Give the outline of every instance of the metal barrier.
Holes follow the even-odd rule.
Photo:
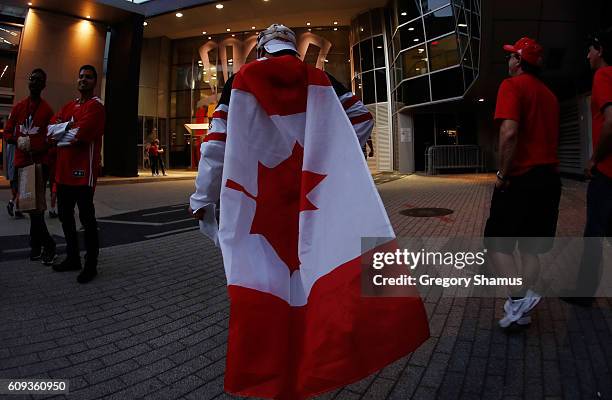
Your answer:
[[[426,173],[429,175],[434,175],[438,173],[438,170],[445,169],[469,169],[474,168],[478,172],[484,171],[484,156],[479,146],[475,145],[441,145],[428,147],[425,154],[426,160]]]

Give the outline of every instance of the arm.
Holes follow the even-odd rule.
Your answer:
[[[104,106],[98,101],[94,100],[89,102],[87,112],[81,117],[79,121],[76,121],[69,126],[69,129],[78,129],[75,137],[75,141],[89,143],[93,142],[100,138],[104,131],[105,115]]]
[[[204,138],[200,148],[201,155],[198,167],[198,174],[195,183],[195,191],[190,198],[190,210],[196,219],[202,219],[204,216],[204,209],[207,205],[216,203],[220,197],[227,130],[227,114],[229,106],[233,76],[225,84],[221,98],[211,120],[208,134]]]
[[[369,138],[374,126],[374,121],[372,115],[361,101],[350,91],[346,88],[330,74],[327,74],[338,97],[356,133],[360,146],[364,146]]]
[[[500,128],[499,145],[500,160],[499,161],[499,171],[503,177],[507,177],[507,173],[509,172],[516,148],[518,136],[518,129],[519,125],[517,121],[511,120],[503,120]],[[503,187],[504,182],[501,182],[499,178],[496,187]]]
[[[599,142],[595,150],[594,148],[592,159],[593,163],[596,164],[612,154],[612,104],[609,104],[603,111],[604,120],[604,124],[603,124]]]
[[[5,142],[12,144],[16,144],[16,138],[14,132],[15,132],[16,122],[16,106],[11,112],[9,116],[6,124],[4,128],[4,134],[3,134]]]
[[[46,108],[41,108],[36,112],[41,114],[37,122],[41,123],[40,124],[40,129],[38,133],[30,136],[30,141],[31,151],[34,153],[42,153],[46,152],[48,147],[46,138],[48,125],[53,116],[53,111],[48,107],[44,107]]]

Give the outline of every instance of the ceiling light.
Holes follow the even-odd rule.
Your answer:
[[[32,6],[32,2],[28,2],[28,6]]]
[[[483,102],[486,100],[484,98],[480,98],[479,97],[478,102]]]
[[[459,27],[466,27],[469,25],[462,23],[458,24]]]
[[[182,16],[184,15],[180,12],[178,12],[174,15],[178,18],[184,17]]]
[[[227,28],[226,31],[229,32],[232,30],[229,28]]]
[[[306,25],[309,26],[312,24],[309,22],[307,22]]]
[[[228,62],[231,62],[229,63],[233,62],[233,59],[229,58],[231,59],[228,59]]]
[[[364,28],[360,28],[360,31],[363,32],[364,30]]]
[[[216,7],[218,9],[223,9],[224,7],[224,5],[222,4],[217,4]]]
[[[330,61],[327,59],[326,59],[323,61],[327,63]]]
[[[338,25],[338,21],[334,21],[333,23],[334,25]]]
[[[420,39],[416,38],[412,40],[415,42],[419,42],[419,40]]]
[[[420,71],[420,68],[416,68],[416,71]]]
[[[381,49],[384,47],[382,46],[377,46],[377,49]]]
[[[143,26],[147,26],[148,24],[145,20],[143,23]]]
[[[401,16],[407,16],[407,12],[403,12],[402,11]]]
[[[213,38],[210,36],[208,36],[208,40],[211,40]]]
[[[257,28],[254,26],[251,27],[252,31],[253,30]]]
[[[313,30],[310,28],[307,30],[310,32]]]
[[[89,15],[87,15],[86,18],[89,19],[92,17]]]
[[[202,34],[205,35],[208,33],[205,31],[203,31]]]
[[[413,31],[416,29],[413,27],[408,28],[409,31]]]
[[[424,52],[425,50],[421,48],[419,48],[418,51],[420,53]]]
[[[233,34],[230,36],[235,37],[235,34]]]

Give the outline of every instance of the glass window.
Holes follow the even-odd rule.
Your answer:
[[[365,13],[361,14],[358,18],[359,32],[359,40],[366,38],[371,36],[370,13]]]
[[[450,32],[455,32],[455,26],[453,14],[451,6],[448,6],[424,17],[427,37],[429,39],[435,38]]]
[[[401,49],[400,38],[400,32],[398,31],[393,37],[393,51],[394,56],[398,54],[399,53]]]
[[[387,96],[386,73],[385,69],[375,70],[376,88],[376,102],[387,102]]]
[[[383,33],[382,24],[382,20],[383,16],[381,8],[376,10],[374,10],[371,14],[371,24],[372,35],[376,35],[381,34]]]
[[[398,25],[407,22],[416,18],[421,15],[420,9],[419,0],[398,0],[397,5],[397,13]]]
[[[423,26],[421,18],[400,28],[399,32],[402,49],[409,48],[424,42]]]
[[[470,86],[474,79],[474,72],[471,68],[465,67],[463,72],[466,90]]]
[[[22,28],[16,26],[4,24],[0,24],[0,50],[17,51],[19,46],[21,36]]]
[[[463,76],[461,67],[455,68],[431,74],[432,100],[439,100],[462,96],[464,92]]]
[[[401,84],[401,96],[402,102],[406,105],[411,105],[423,103],[430,101],[429,84],[429,80],[427,76],[405,81]]]
[[[364,41],[360,43],[361,65],[362,71],[366,71],[374,69],[373,57],[372,44],[372,40],[370,39]]]
[[[471,49],[472,55],[473,65],[475,68],[479,68],[480,62],[479,64],[480,58],[479,59],[480,47],[480,40],[476,39],[472,39],[471,42]]]
[[[431,41],[433,42],[428,43],[430,69],[433,71],[441,69],[455,65],[459,63],[457,38],[454,34],[442,39]]]
[[[17,56],[17,52],[2,52],[0,55],[0,87],[12,89],[14,88],[14,83],[16,68]]]
[[[428,67],[426,55],[424,46],[405,51],[402,55],[403,75],[402,79],[410,78],[428,73]]]
[[[354,70],[356,74],[361,73],[361,55],[359,47],[359,45],[355,45],[354,47],[353,45],[353,54]]]
[[[361,100],[363,103],[363,87],[361,77],[361,75],[356,75],[355,79],[354,80],[354,90],[355,96]]]
[[[375,83],[374,72],[370,71],[363,74],[362,73],[363,96],[363,104],[371,104],[376,102],[375,89]]]
[[[460,47],[460,54],[462,54],[463,58],[462,62],[463,64],[468,66],[472,66],[471,52],[470,51],[468,47],[470,42],[468,37],[463,35],[458,35]]]
[[[424,14],[431,11],[439,8],[447,4],[449,4],[450,0],[421,0],[422,9]]]
[[[384,45],[384,41],[382,36],[378,36],[373,38],[374,54],[374,64],[375,68],[385,68],[385,58]]]
[[[400,83],[403,78],[402,69],[402,62],[401,58],[394,63],[393,67],[395,79],[394,85],[396,86]]]
[[[476,14],[475,13],[471,13],[471,34],[472,36],[480,38],[481,34],[480,33],[480,20],[479,22],[480,17]]]

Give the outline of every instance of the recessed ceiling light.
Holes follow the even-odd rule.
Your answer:
[[[415,42],[419,42],[419,40],[420,39],[416,38],[412,40]]]
[[[338,21],[334,21],[333,23],[334,25],[338,25]]]
[[[339,29],[337,28],[333,28],[334,31],[337,31]]]
[[[325,59],[324,62],[327,63],[330,61],[327,59]]]
[[[377,46],[377,49],[381,49],[384,47],[382,46]]]
[[[210,36],[208,36],[208,40],[211,40],[213,38]]]
[[[28,6],[32,6],[32,2],[28,2]]]
[[[486,100],[484,98],[480,98],[479,97],[478,102],[483,102]]]
[[[402,11],[401,16],[407,16],[407,12],[403,12]]]
[[[147,26],[148,24],[145,20],[143,23],[143,26]]]
[[[229,32],[232,30],[229,28],[227,28],[226,31]]]
[[[205,35],[208,33],[205,31],[203,31],[202,34]]]
[[[313,30],[310,28],[308,28],[308,31],[311,32]]]
[[[408,28],[409,31],[413,31],[416,29],[413,27]]]
[[[89,15],[87,15],[86,18],[89,19],[92,17]]]
[[[416,71],[420,71],[420,68],[416,68]]]
[[[418,51],[420,53],[424,52],[425,50],[421,48],[419,48]]]
[[[235,34],[233,34],[230,36],[235,37]]]
[[[227,62],[233,62],[233,59],[231,58],[227,60],[229,61]]]
[[[458,24],[459,27],[466,27],[469,25],[462,23]]]
[[[307,22],[306,25],[309,26],[312,24],[309,22]]]
[[[224,7],[224,5],[222,4],[217,4],[216,7],[218,9],[223,9]]]
[[[253,30],[257,28],[254,26],[251,27],[252,31]]]
[[[360,31],[363,32],[364,30],[364,28],[360,28]]]
[[[178,12],[174,15],[179,18],[183,17],[183,14],[180,12]]]

